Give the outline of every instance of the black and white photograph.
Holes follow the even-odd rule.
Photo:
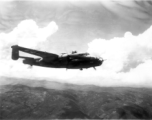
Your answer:
[[[0,0],[0,120],[57,120],[64,119],[68,120],[75,119],[83,119],[87,120],[92,119],[104,120],[115,119],[146,119],[152,119],[152,0]]]

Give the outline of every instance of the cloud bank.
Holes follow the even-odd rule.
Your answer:
[[[45,27],[41,28],[37,25],[35,21],[31,20],[25,20],[21,22],[20,22],[17,27],[13,29],[14,30],[8,33],[0,33],[0,69],[0,75],[3,76],[14,76],[18,75],[20,76],[26,77],[26,73],[28,77],[28,73],[24,72],[27,71],[28,71],[21,62],[22,61],[12,61],[11,58],[11,46],[16,44],[24,47],[42,50],[40,49],[47,50],[43,48],[41,48],[41,44],[43,44],[47,39],[50,36],[57,31],[58,27],[55,22],[51,22]],[[23,70],[22,72],[22,68],[23,66]],[[29,72],[30,74],[30,71]],[[22,74],[19,74],[20,73]],[[24,75],[25,73],[25,76]]]
[[[152,36],[151,31],[152,33],[152,27],[151,27],[143,33],[136,36],[132,35],[132,33],[128,32],[125,33],[124,37],[116,37],[112,39],[108,40],[102,39],[96,39],[89,43],[89,47],[88,52],[95,56],[100,56],[107,60],[105,62],[101,68],[100,67],[101,72],[99,74],[105,78],[111,80],[111,84],[112,83],[116,81],[119,82],[118,85],[123,85],[122,82],[125,85],[132,85],[130,84],[137,86],[151,86],[152,80],[151,69],[152,71],[152,42],[151,40]],[[103,74],[107,74],[107,76],[102,75],[102,71],[104,71]]]
[[[107,60],[104,62],[102,66],[98,67],[96,71],[92,68],[83,71],[77,70],[70,70],[66,71],[66,69],[57,69],[51,68],[35,67],[35,66],[31,69],[28,68],[28,66],[23,64],[21,60],[17,61],[11,60],[11,45],[18,44],[22,46],[36,49],[41,50],[45,50],[44,45],[41,49],[41,44],[46,42],[48,37],[52,35],[57,31],[58,27],[55,22],[50,22],[47,27],[39,28],[33,20],[23,20],[11,33],[1,33],[0,36],[1,41],[0,46],[0,76],[16,77],[32,79],[43,80],[53,80],[65,83],[84,84],[91,84],[103,86],[125,86],[148,87],[152,87],[152,73],[151,75],[152,67],[152,40],[151,42],[152,34],[152,27],[151,27],[141,34],[136,36],[127,31],[123,37],[117,37],[108,40],[99,38],[94,40],[88,44],[88,51],[92,56],[102,57]]]

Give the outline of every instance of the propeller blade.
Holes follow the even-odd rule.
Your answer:
[[[31,65],[30,65],[26,68],[31,69],[34,67]]]
[[[96,68],[94,66],[93,68],[96,70]]]

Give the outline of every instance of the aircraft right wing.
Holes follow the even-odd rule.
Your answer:
[[[31,49],[22,47],[17,45],[12,46],[11,48],[16,50],[25,52],[31,54],[39,56],[43,58],[48,58],[48,57],[53,59],[58,58],[58,55],[56,54],[45,52]]]

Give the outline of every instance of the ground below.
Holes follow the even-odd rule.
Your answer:
[[[106,87],[88,86],[84,86],[72,85],[68,84],[66,89],[60,89],[48,88],[37,86],[30,86],[26,84],[10,84],[6,85],[1,85],[0,90],[0,119],[6,119],[25,120],[38,119],[42,120],[49,119],[77,119],[75,118],[84,119],[152,119],[152,89],[144,88],[140,88],[118,87]],[[60,82],[55,84],[61,84]]]

